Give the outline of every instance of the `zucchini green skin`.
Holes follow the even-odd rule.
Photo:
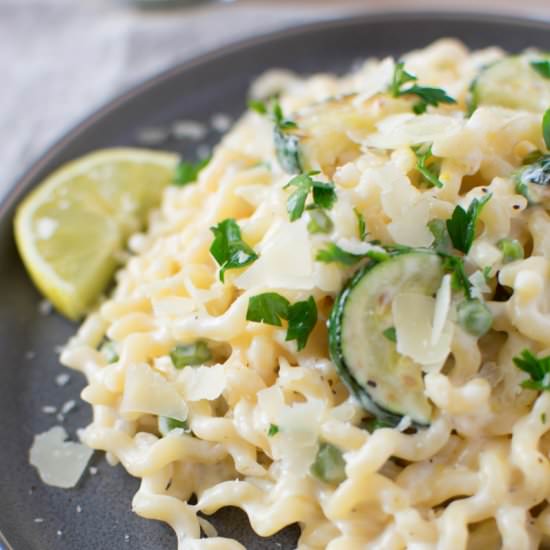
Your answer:
[[[374,415],[380,420],[394,426],[398,424],[405,414],[409,414],[414,425],[418,427],[425,427],[429,425],[431,417],[431,406],[424,394],[424,386],[421,377],[420,367],[410,360],[411,378],[416,377],[415,383],[410,390],[415,393],[419,403],[425,410],[425,414],[410,414],[405,410],[399,410],[399,406],[391,406],[391,403],[383,402],[373,394],[377,393],[369,384],[370,380],[365,383],[358,380],[357,373],[346,354],[343,333],[346,311],[358,286],[364,281],[366,277],[370,277],[387,264],[412,254],[416,256],[424,254],[430,258],[433,270],[433,281],[428,285],[430,293],[436,291],[443,274],[443,266],[440,257],[431,252],[413,252],[396,254],[386,261],[380,262],[371,261],[357,272],[342,291],[335,302],[328,321],[329,347],[330,354],[339,375],[350,391],[365,409]],[[364,354],[376,352],[375,348],[369,349],[368,343],[369,339],[375,339],[378,344],[386,347],[389,351],[391,357],[400,357],[395,348],[396,344],[388,340],[383,334],[383,326],[374,334],[365,334],[365,340],[353,345],[364,346]],[[385,373],[382,369],[378,371],[378,388]],[[398,369],[387,368],[387,372],[391,374],[400,373]],[[406,384],[402,384],[401,388],[406,391]]]
[[[538,60],[548,60],[548,54],[532,55],[522,55],[508,56],[484,67],[473,81],[470,87],[470,115],[478,105],[491,105],[514,109],[521,109],[536,112],[543,112],[550,103],[550,80],[540,75],[529,63]]]
[[[519,169],[514,175],[514,179],[516,186],[516,191],[526,197],[530,205],[544,204],[546,207],[550,201],[550,155],[543,155],[540,159]]]

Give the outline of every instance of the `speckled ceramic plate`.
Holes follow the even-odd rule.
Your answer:
[[[158,147],[184,151],[187,156],[195,154],[197,146],[185,140],[163,139],[173,120],[192,119],[207,123],[213,114],[221,112],[236,116],[243,110],[247,89],[254,77],[269,67],[286,67],[304,73],[327,71],[345,72],[359,58],[401,53],[422,46],[441,36],[457,36],[473,48],[497,44],[513,52],[532,45],[550,51],[550,24],[537,21],[517,20],[477,14],[393,14],[361,16],[294,28],[227,47],[176,67],[127,92],[89,117],[50,149],[13,188],[0,209],[0,528],[14,550],[152,550],[175,549],[176,541],[170,529],[161,523],[140,519],[131,512],[130,503],[139,483],[120,468],[111,468],[97,452],[91,464],[98,469],[96,475],[86,474],[76,489],[62,490],[43,485],[28,461],[28,452],[34,434],[47,430],[57,422],[56,417],[42,412],[44,406],[59,406],[71,399],[77,400],[77,408],[67,415],[64,424],[71,436],[90,419],[90,408],[77,399],[84,380],[74,372],[65,386],[56,385],[55,377],[66,370],[59,366],[56,350],[75,330],[75,325],[55,314],[43,315],[39,309],[40,297],[27,277],[15,249],[12,233],[12,219],[16,205],[29,190],[60,164],[97,148],[119,145],[144,145],[140,141],[162,141]],[[253,534],[243,512],[224,508],[212,518],[221,535],[237,538],[249,549],[295,548],[298,527],[291,527],[269,539],[260,539]],[[213,129],[206,138],[212,143],[220,137]],[[9,548],[0,535],[0,548]]]

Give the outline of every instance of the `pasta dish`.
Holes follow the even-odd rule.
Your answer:
[[[86,319],[60,356],[63,364],[83,372],[88,381],[81,398],[93,406],[93,422],[81,432],[82,441],[142,480],[131,506],[138,515],[168,523],[175,530],[180,550],[245,548],[239,542],[219,536],[205,517],[228,505],[244,509],[255,532],[265,538],[296,522],[301,528],[298,549],[534,550],[550,539],[550,239],[550,56],[534,50],[510,56],[496,47],[472,52],[456,40],[446,39],[397,59],[370,59],[344,76],[321,74],[303,77],[282,70],[270,71],[254,82],[247,111],[223,139],[207,164],[178,166],[179,184],[165,187],[160,206],[149,213],[147,229],[129,237],[129,258],[117,274],[114,290]]]

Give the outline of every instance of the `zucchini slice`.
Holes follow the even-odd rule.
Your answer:
[[[418,427],[426,427],[431,422],[432,407],[424,393],[423,375],[420,366],[411,359],[397,352],[396,344],[383,333],[393,326],[392,303],[395,296],[403,292],[416,292],[431,296],[437,292],[444,274],[443,264],[439,256],[432,252],[415,251],[395,255],[381,263],[371,262],[358,271],[341,293],[335,303],[328,322],[330,354],[340,376],[364,408],[383,421],[395,425],[407,414]]]
[[[532,62],[549,60],[548,55],[524,54],[507,57],[485,67],[471,85],[471,101],[472,111],[479,105],[492,105],[515,109],[519,109],[536,112],[544,112],[550,104],[550,79],[543,77],[531,64]]]
[[[550,204],[550,155],[543,155],[536,161],[521,168],[514,174],[514,178],[516,186],[516,192],[525,196],[531,205],[536,205],[541,204],[547,208]]]

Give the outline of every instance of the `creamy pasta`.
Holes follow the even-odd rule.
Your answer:
[[[299,549],[529,550],[543,545],[550,532],[549,396],[542,378],[530,389],[521,385],[529,376],[516,360],[526,350],[541,358],[550,350],[550,218],[543,202],[522,193],[514,176],[530,153],[546,150],[541,125],[544,108],[479,103],[467,114],[468,87],[483,69],[506,55],[496,47],[471,53],[461,43],[447,38],[403,57],[405,74],[401,88],[395,84],[396,60],[370,60],[343,78],[323,73],[304,78],[282,71],[262,75],[250,92],[259,100],[279,93],[280,111],[268,101],[247,112],[224,138],[194,184],[166,188],[160,208],[151,213],[147,231],[130,237],[130,258],[117,275],[114,293],[90,314],[62,354],[61,363],[84,372],[89,382],[81,397],[93,407],[93,422],[81,432],[82,441],[142,480],[132,506],[138,515],[167,522],[176,532],[180,549],[244,548],[239,542],[219,537],[203,516],[229,505],[244,509],[255,532],[264,538],[295,522],[301,526]],[[480,207],[472,243],[457,251],[458,236],[450,234],[453,260],[445,264],[433,292],[400,291],[389,306],[390,327],[379,338],[415,372],[420,411],[409,407],[408,379],[397,380],[396,405],[387,406],[357,376],[350,382],[329,352],[328,317],[347,280],[369,262],[388,264],[414,248],[438,260],[445,223],[461,206],[466,214],[473,203]],[[225,220],[233,220],[240,232],[236,251],[220,278],[220,263],[211,245]],[[375,338],[359,332],[344,344],[358,363],[371,354]],[[424,104],[412,85],[437,88],[452,100]],[[254,317],[250,310],[252,298],[271,293],[271,309]],[[310,311],[310,329],[292,335],[293,315],[303,311]],[[463,321],[471,313],[462,308],[475,303],[487,329]],[[302,175],[289,186],[294,161]],[[355,383],[367,398],[364,403],[350,388]],[[463,290],[456,262],[464,267]],[[385,365],[373,366],[386,378]]]

